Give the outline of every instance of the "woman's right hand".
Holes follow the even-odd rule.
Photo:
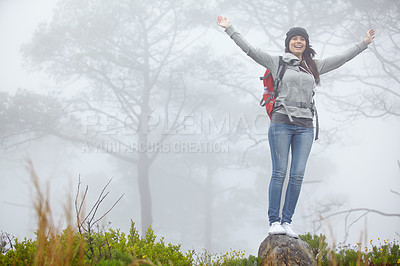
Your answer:
[[[370,29],[366,34],[366,36],[364,40],[367,45],[370,44],[373,40],[375,36],[375,31],[372,29]]]
[[[225,17],[219,16],[218,16],[217,20],[217,24],[222,27],[225,28],[229,27],[231,24],[229,19]]]

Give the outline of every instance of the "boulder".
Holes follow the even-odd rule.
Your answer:
[[[258,251],[258,256],[261,260],[261,265],[317,265],[317,264],[310,247],[308,243],[299,238],[299,239],[292,238],[288,236],[284,235],[273,235],[265,238],[261,244]]]

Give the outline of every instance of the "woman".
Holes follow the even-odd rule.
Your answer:
[[[313,124],[313,97],[315,85],[319,85],[321,75],[337,68],[353,58],[367,48],[372,41],[375,33],[373,29],[368,31],[364,40],[341,54],[321,60],[313,60],[315,52],[309,43],[309,36],[304,28],[298,27],[293,27],[286,33],[285,46],[285,52],[283,59],[287,66],[279,88],[279,92],[276,101],[280,103],[272,114],[268,135],[272,161],[272,175],[269,187],[269,203],[268,214],[270,226],[268,235],[285,234],[298,239],[298,235],[291,226],[292,219],[299,196],[307,161],[313,142],[314,135]],[[279,63],[279,57],[270,55],[264,51],[255,48],[248,44],[244,38],[234,28],[227,17],[218,16],[217,24],[225,29],[225,31],[246,54],[259,64],[269,69],[275,79]],[[281,196],[288,163],[290,149],[292,158],[290,167],[289,180],[282,212],[282,217],[279,216]]]

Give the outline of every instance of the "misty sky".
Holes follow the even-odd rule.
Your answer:
[[[319,166],[326,164],[331,173],[324,173],[328,178],[319,185],[311,187],[304,185],[298,208],[303,209],[308,195],[323,199],[327,197],[346,200],[343,209],[358,208],[368,208],[390,213],[400,213],[400,197],[389,190],[400,192],[400,170],[397,162],[400,158],[400,120],[395,118],[382,119],[360,119],[351,123],[346,129],[347,135],[345,144],[335,143],[324,149],[318,145],[314,145],[307,170],[314,178],[322,174],[315,169],[323,170]],[[28,173],[25,169],[24,157],[31,157],[40,175],[46,180],[52,180],[54,205],[57,214],[62,213],[62,194],[70,188],[70,183],[75,182],[78,175],[84,176],[86,183],[93,186],[93,198],[97,189],[113,176],[115,187],[121,188],[126,184],[133,184],[116,175],[107,165],[107,155],[97,155],[92,157],[69,152],[69,148],[61,145],[57,140],[51,140],[43,145],[59,146],[61,150],[48,149],[39,142],[34,144],[25,153],[2,152],[0,164],[1,173],[0,180],[0,230],[10,233],[18,237],[33,236],[34,224],[34,213],[30,208],[31,193]],[[0,78],[0,87],[2,92],[15,93],[18,87],[41,92],[55,84],[45,74],[29,73],[22,65],[22,58],[19,51],[21,44],[29,42],[34,31],[40,22],[50,19],[56,0],[0,0]],[[352,232],[349,242],[354,243],[358,241],[361,233],[367,234],[369,239],[400,239],[400,219],[380,216],[375,214],[369,214],[367,218],[352,227]],[[220,243],[215,245],[217,249],[241,248],[250,253],[255,254],[259,244],[265,236],[268,228],[266,222],[261,222],[258,228],[248,227],[239,228],[236,236],[218,236]],[[210,24],[209,36],[221,47],[225,45],[234,50],[234,43],[216,26],[214,21],[204,21]],[[125,210],[117,208],[108,217],[115,227],[126,229],[129,225],[131,217],[123,216]],[[248,186],[250,180],[243,180],[240,173],[236,172],[229,179],[225,176],[220,178],[233,186]],[[156,232],[178,242],[181,237],[168,231],[169,226],[155,222]],[[327,125],[332,114],[322,111],[320,115],[322,126]],[[127,194],[120,206],[129,206],[130,201],[138,201]],[[343,227],[334,227],[335,238],[340,238],[343,234]],[[123,191],[112,191],[112,199],[116,199]],[[265,178],[265,185],[269,182],[268,173]],[[140,215],[140,210],[134,210],[133,214]],[[191,244],[183,243],[184,247],[191,248]],[[264,141],[265,152],[269,152],[267,145]],[[300,221],[294,228],[302,228]],[[156,204],[154,212],[160,211]],[[330,234],[326,229],[320,233]],[[379,42],[379,31],[375,40]],[[330,223],[334,224],[338,220],[333,219]],[[267,206],[265,203],[265,220]],[[243,238],[248,238],[244,244]]]

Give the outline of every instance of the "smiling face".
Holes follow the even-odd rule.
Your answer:
[[[297,56],[300,60],[302,59],[302,55],[306,48],[306,39],[302,36],[295,36],[291,38],[289,44],[289,49],[291,53]]]

